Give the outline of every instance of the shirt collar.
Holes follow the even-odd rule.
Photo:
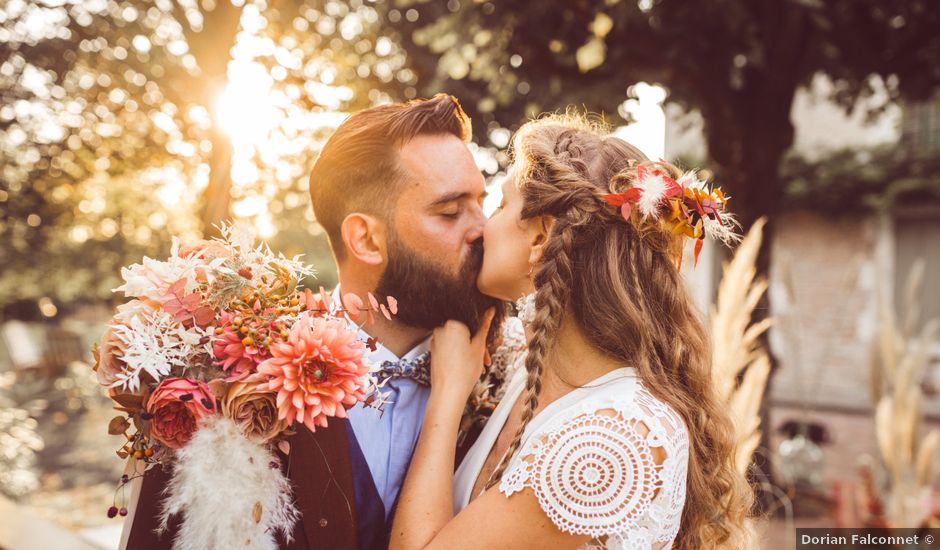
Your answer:
[[[377,363],[387,361],[412,360],[417,358],[424,353],[430,350],[431,333],[429,335],[401,357],[396,356],[393,352],[387,349],[381,342],[377,342],[375,352],[372,352],[369,358]],[[356,327],[360,338],[365,341],[372,337],[371,335],[349,317],[344,310],[343,315],[351,326]],[[337,304],[342,304],[341,297],[340,286],[338,282],[332,293],[332,298]]]

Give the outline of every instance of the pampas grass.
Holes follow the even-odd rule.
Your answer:
[[[171,515],[182,514],[182,520],[172,550],[202,550],[209,548],[272,550],[278,548],[274,534],[279,531],[288,541],[299,515],[292,501],[290,483],[276,466],[277,461],[270,451],[244,437],[233,420],[220,416],[211,416],[197,432],[188,444],[177,452],[177,460],[171,480],[166,489],[159,530],[166,530]]]
[[[761,439],[760,422],[760,407],[770,371],[770,358],[759,342],[760,336],[770,328],[772,321],[769,317],[752,324],[751,320],[754,309],[769,286],[765,278],[756,279],[755,263],[762,241],[762,231],[767,219],[762,218],[755,222],[736,250],[733,259],[725,264],[716,302],[711,311],[710,322],[713,341],[713,380],[721,399],[728,404],[736,429],[737,451],[735,463],[739,472],[745,474]]]
[[[758,339],[773,323],[769,317],[752,324],[752,314],[769,285],[765,278],[756,278],[756,261],[761,245],[766,218],[762,217],[755,222],[741,241],[730,262],[725,262],[716,302],[711,309],[710,328],[713,341],[713,381],[720,398],[727,404],[735,427],[736,454],[735,467],[742,476],[746,475],[761,438],[760,423],[760,409],[770,370],[770,359]],[[750,516],[743,525],[749,541],[747,548],[757,548],[757,529],[756,518]],[[778,489],[763,481],[761,487],[780,499],[789,512],[789,501]]]
[[[925,437],[920,436],[923,414],[922,407],[923,395],[920,385],[929,362],[928,347],[936,338],[940,325],[936,319],[927,322],[918,330],[920,311],[917,296],[923,280],[924,264],[922,260],[915,264],[907,278],[903,319],[899,321],[891,304],[891,286],[884,276],[880,282],[878,334],[874,340],[871,367],[870,389],[872,398],[875,403],[875,432],[885,475],[880,491],[884,505],[886,518],[891,526],[916,528],[924,525],[929,513],[927,504],[935,477],[933,466],[940,444],[940,432],[932,430]]]

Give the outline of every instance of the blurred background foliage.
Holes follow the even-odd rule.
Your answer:
[[[8,0],[0,9],[0,179],[0,303],[8,317],[38,316],[37,300],[48,298],[59,308],[108,298],[120,265],[165,251],[171,234],[187,237],[213,233],[213,224],[230,217],[251,219],[264,237],[289,254],[306,251],[331,283],[330,257],[306,200],[306,175],[322,141],[348,111],[381,102],[429,96],[442,90],[457,95],[470,113],[489,176],[504,166],[508,133],[528,117],[574,104],[603,114],[617,126],[629,117],[623,106],[639,80],[663,85],[670,101],[702,114],[710,162],[731,194],[745,224],[784,205],[788,178],[797,197],[814,191],[816,167],[780,163],[794,140],[789,114],[795,91],[819,72],[833,79],[833,98],[848,110],[880,91],[887,102],[928,96],[940,81],[940,13],[926,0],[885,3],[875,0],[728,0],[713,2],[587,0],[491,2],[475,0],[420,1],[134,0]],[[830,161],[851,172],[859,160],[837,155]],[[764,273],[768,261],[766,249],[757,262]]]
[[[940,200],[940,157],[935,154],[923,154],[891,146],[881,146],[873,149],[846,149],[834,152],[821,161],[811,161],[796,155],[787,156],[782,163],[781,172],[785,185],[785,207],[817,211],[834,217],[857,216],[864,213],[899,206]]]

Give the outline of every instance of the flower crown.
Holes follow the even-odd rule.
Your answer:
[[[741,236],[734,231],[740,225],[732,214],[726,210],[727,198],[718,187],[711,188],[693,171],[686,172],[676,181],[662,169],[645,165],[638,165],[632,187],[623,192],[601,195],[606,202],[620,209],[621,216],[629,222],[635,209],[639,211],[644,220],[651,217],[663,220],[670,228],[671,233],[695,239],[694,252],[694,262],[696,266],[706,236],[731,244],[739,241]],[[681,254],[676,267],[681,268]]]

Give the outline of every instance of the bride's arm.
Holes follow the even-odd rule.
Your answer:
[[[562,533],[548,518],[531,490],[527,489],[507,498],[494,486],[455,517],[453,511],[453,470],[457,431],[463,408],[456,400],[442,392],[437,394],[432,389],[421,434],[400,498],[391,534],[389,550],[413,550],[430,548],[451,550],[462,549],[487,549],[578,548],[592,537]]]
[[[458,429],[463,408],[459,395],[450,394],[444,389],[439,390],[437,385],[433,385],[425,414],[425,418],[414,455],[399,500],[391,533],[390,549],[399,550],[424,548],[453,517],[453,473]]]
[[[485,338],[492,315],[488,314],[477,333],[471,338],[467,326],[451,321],[435,332],[432,342],[432,387],[419,440],[400,497],[390,537],[390,550],[414,550],[432,547],[451,550],[458,548],[530,548],[541,546],[548,548],[576,547],[591,537],[564,534],[546,517],[533,493],[528,490],[507,498],[495,488],[489,490],[455,518],[453,511],[453,474],[458,430],[465,401],[481,372]]]
[[[471,336],[468,326],[456,321],[449,321],[434,331],[431,343],[431,390],[420,435],[399,500],[391,533],[390,547],[398,549],[423,548],[453,516],[452,484],[458,431],[464,405],[474,385],[481,375],[486,337],[496,309],[489,308],[476,334]]]

